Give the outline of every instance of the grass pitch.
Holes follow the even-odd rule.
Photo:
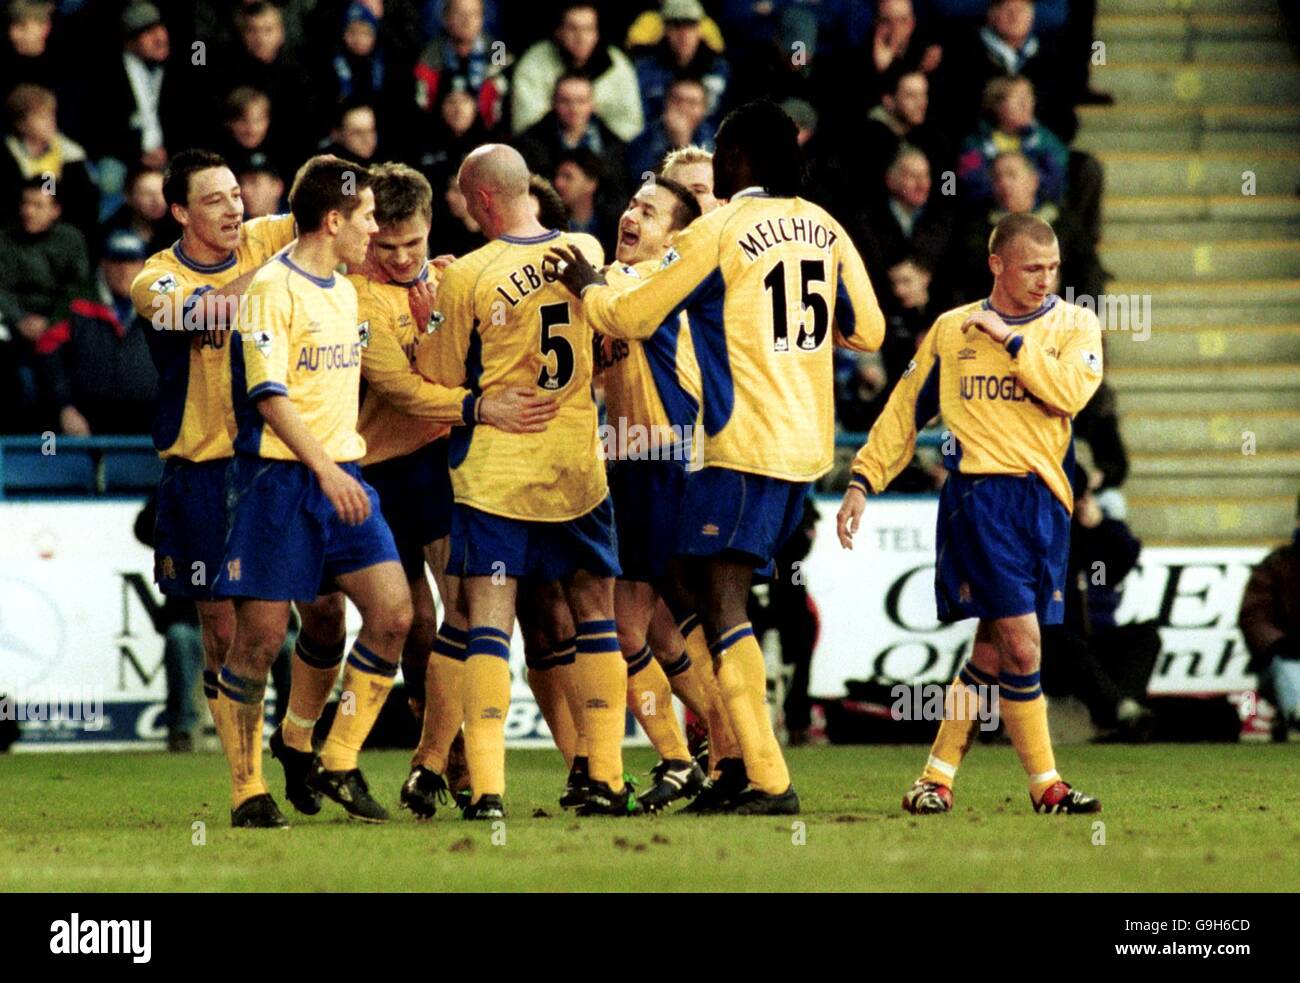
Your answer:
[[[361,760],[373,790],[394,810],[394,820],[381,828],[352,823],[328,800],[318,817],[299,817],[283,799],[280,766],[266,757],[272,789],[294,826],[288,831],[231,831],[225,762],[213,754],[27,754],[0,758],[0,891],[245,891],[654,890],[1125,891],[1300,891],[1300,759],[1293,746],[1135,746],[1062,747],[1057,760],[1065,776],[1104,801],[1100,817],[1045,817],[1031,813],[1018,760],[1009,747],[976,747],[963,768],[952,816],[916,819],[899,812],[899,800],[924,759],[922,747],[830,747],[792,750],[788,756],[805,812],[796,818],[666,816],[623,820],[572,818],[554,804],[565,774],[555,751],[511,751],[508,762],[508,817],[503,828],[461,821],[451,809],[422,824],[396,809],[397,791],[408,769],[406,753],[366,751]],[[628,766],[643,775],[655,759],[647,749],[628,752]]]

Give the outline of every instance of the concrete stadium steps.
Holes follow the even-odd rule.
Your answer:
[[[1150,372],[1167,371],[1185,377],[1185,369],[1216,368],[1220,365],[1248,374],[1260,372],[1260,368],[1270,362],[1289,363],[1277,366],[1283,376],[1275,382],[1285,386],[1290,375],[1295,380],[1291,387],[1300,403],[1300,325],[1233,325],[1217,327],[1170,326],[1154,327],[1148,337],[1132,332],[1110,332],[1106,334],[1107,358],[1111,369],[1122,372],[1126,369],[1138,367]]]
[[[1291,151],[1242,150],[1238,151],[1210,151],[1193,154],[1168,152],[1110,151],[1097,154],[1105,171],[1105,189],[1108,194],[1130,196],[1204,194],[1215,195],[1240,195],[1243,199],[1250,198],[1248,181],[1253,181],[1254,195],[1293,195],[1300,186],[1300,153]]]
[[[1300,240],[1300,198],[1292,195],[1184,195],[1164,196],[1109,196],[1105,203],[1103,239],[1111,244],[1139,241],[1170,241],[1186,243],[1212,243],[1227,240],[1249,240],[1272,239],[1292,241]]]
[[[1262,240],[1242,242],[1192,243],[1176,242],[1136,242],[1104,243],[1100,250],[1101,260],[1106,269],[1119,276],[1130,276],[1145,279],[1202,279],[1215,280],[1272,277],[1300,277],[1300,241]]]
[[[1112,61],[1110,46],[1112,42],[1135,41],[1152,47],[1173,40],[1189,43],[1222,41],[1239,43],[1246,40],[1273,41],[1284,37],[1284,27],[1275,4],[1267,4],[1254,12],[1226,13],[1171,13],[1168,9],[1155,13],[1110,12],[1117,9],[1114,4],[1103,2],[1095,23],[1095,37],[1107,43],[1107,62]],[[1208,61],[1214,60],[1203,50],[1193,48],[1192,56]],[[1149,56],[1139,60],[1152,60]]]
[[[1212,501],[1230,499],[1238,495],[1254,498],[1294,497],[1300,487],[1300,452],[1276,452],[1251,455],[1230,452],[1221,454],[1148,454],[1133,462],[1125,489],[1127,495],[1143,499],[1194,496]]]
[[[1126,408],[1121,417],[1121,428],[1127,448],[1133,453],[1206,452],[1242,451],[1253,443],[1254,452],[1300,451],[1300,410],[1235,410],[1208,408],[1198,411],[1139,411]]]
[[[1117,100],[1156,100],[1179,104],[1200,103],[1211,97],[1220,102],[1238,102],[1251,105],[1286,104],[1300,101],[1300,78],[1288,72],[1278,72],[1275,65],[1255,63],[1190,63],[1179,59],[1172,61],[1153,61],[1095,66],[1092,71],[1092,83],[1114,95]]]
[[[1127,353],[1115,355],[1115,347],[1124,343],[1108,341],[1108,365],[1106,374],[1118,395],[1121,416],[1144,413],[1176,413],[1180,414],[1286,412],[1300,407],[1300,376],[1295,367],[1264,364],[1203,367],[1197,365],[1117,367]]]
[[[1294,524],[1295,495],[1285,495],[1250,497],[1238,495],[1226,500],[1212,501],[1194,496],[1152,496],[1128,495],[1130,523],[1135,533],[1149,544],[1176,541],[1194,545],[1216,544],[1237,545],[1248,543],[1273,543],[1279,539],[1276,530],[1288,528]]]
[[[1181,14],[1209,14],[1213,15],[1274,13],[1277,9],[1273,0],[1103,0],[1098,12],[1107,15],[1150,15],[1176,13]]]
[[[1142,300],[1150,296],[1151,321],[1157,329],[1169,325],[1217,326],[1236,324],[1290,324],[1300,320],[1300,279],[1208,281],[1127,280],[1121,270],[1113,270],[1119,278],[1107,284],[1108,294]]]
[[[1098,155],[1107,173],[1101,260],[1113,276],[1101,315],[1106,326],[1107,376],[1115,388],[1132,471],[1126,488],[1131,525],[1149,544],[1274,543],[1290,536],[1300,481],[1300,117],[1300,75],[1275,0],[1100,0],[1095,38],[1105,43],[1105,63],[1092,67],[1092,84],[1118,98],[1113,106],[1082,107],[1077,145]]]

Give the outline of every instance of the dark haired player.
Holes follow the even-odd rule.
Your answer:
[[[703,467],[687,475],[676,545],[678,555],[671,608],[698,611],[710,643],[720,689],[743,755],[691,804],[700,811],[724,810],[747,814],[795,814],[800,806],[768,714],[764,657],[748,619],[746,604],[755,570],[765,567],[799,522],[809,484],[830,469],[833,459],[832,342],[861,350],[878,349],[885,323],[861,259],[839,222],[818,206],[797,196],[801,163],[794,122],[772,102],[761,99],[731,112],[718,132],[713,162],[715,195],[730,202],[693,222],[675,241],[659,272],[629,285],[609,284],[578,254],[556,248],[566,286],[581,298],[584,315],[602,334],[633,339],[649,338],[675,311],[685,311],[702,377]]]

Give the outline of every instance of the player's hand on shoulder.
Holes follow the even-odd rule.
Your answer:
[[[575,246],[561,244],[551,247],[545,258],[554,264],[560,281],[574,296],[580,296],[585,287],[594,284],[605,284],[605,278]]]
[[[1000,344],[1004,343],[1011,334],[1011,330],[997,313],[991,310],[977,310],[968,315],[962,325],[962,330],[964,334],[970,327],[974,327],[988,335],[991,339]]]
[[[336,464],[332,463],[319,476],[320,485],[324,494],[344,523],[350,525],[359,525],[370,516],[370,500],[364,489],[358,481]]]
[[[851,485],[846,492],[837,516],[837,533],[842,549],[853,550],[853,538],[858,529],[866,504],[866,494],[859,486]]]
[[[558,414],[558,403],[553,397],[540,395],[534,390],[524,387],[513,387],[502,392],[484,395],[481,400],[480,417],[482,422],[507,432],[516,433],[533,433],[544,432],[547,424]]]
[[[432,265],[439,271],[445,270],[448,267],[458,258],[452,254],[441,254],[431,260]]]
[[[428,324],[436,308],[437,289],[429,280],[418,281],[408,289],[408,300],[414,322],[418,329],[424,330]]]

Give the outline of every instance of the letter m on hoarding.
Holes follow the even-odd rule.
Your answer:
[[[169,620],[165,611],[165,602],[158,601],[144,576],[138,573],[119,572],[122,579],[122,619],[118,639],[134,638],[130,623],[132,595],[139,601],[149,619],[154,630],[160,635],[165,633]],[[147,671],[141,664],[131,646],[119,643],[119,690],[127,689],[127,671],[128,665],[143,686],[150,686],[164,666],[161,658],[152,671]]]

